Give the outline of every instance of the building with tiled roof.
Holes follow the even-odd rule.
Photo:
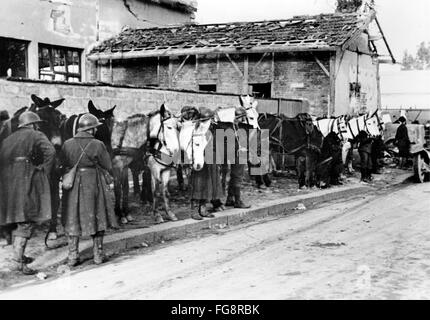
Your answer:
[[[378,22],[375,10],[369,9],[364,12],[323,14],[314,16],[299,16],[288,19],[272,21],[244,22],[199,25],[193,24],[163,28],[137,29],[127,29],[116,36],[95,46],[87,57],[92,64],[92,80],[118,84],[127,84],[239,94],[251,93],[260,97],[301,99],[306,101],[303,111],[319,116],[366,112],[380,107],[379,77],[378,73],[380,61],[395,61]]]

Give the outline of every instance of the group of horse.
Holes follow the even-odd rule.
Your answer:
[[[235,139],[229,142],[246,149],[250,146],[239,144],[238,132],[252,133],[265,130],[268,134],[270,153],[277,152],[295,156],[299,187],[326,186],[339,183],[338,177],[345,161],[345,154],[352,146],[351,142],[357,137],[360,131],[365,131],[370,135],[375,137],[383,133],[383,125],[377,112],[373,114],[354,118],[341,117],[326,119],[314,119],[307,113],[299,114],[294,118],[257,112],[257,100],[249,96],[240,96],[240,105],[231,107],[221,107],[214,111],[214,117],[201,119],[197,108],[184,107],[177,116],[164,105],[148,114],[135,114],[122,121],[115,120],[114,113],[116,106],[106,111],[99,110],[90,99],[88,103],[88,112],[96,116],[102,124],[97,130],[96,137],[104,143],[111,155],[114,175],[115,210],[122,224],[133,221],[128,205],[129,185],[129,169],[133,176],[134,192],[141,194],[143,201],[152,202],[152,210],[157,223],[165,222],[158,210],[160,197],[168,220],[176,222],[177,218],[170,208],[168,187],[172,169],[176,169],[179,186],[183,185],[183,171],[201,170],[205,162],[205,152],[213,137],[208,132],[214,127],[233,132]],[[63,103],[64,99],[52,101],[31,95],[32,103],[30,107],[21,108],[3,126],[0,135],[6,135],[16,130],[19,115],[26,110],[36,112],[43,121],[40,128],[59,152],[63,143],[76,134],[79,120],[82,114],[67,117],[57,109]],[[52,240],[56,238],[57,214],[60,204],[60,175],[55,170],[51,177],[52,209],[53,213],[48,238]],[[267,168],[255,176],[257,184],[271,185]],[[228,162],[222,162],[223,188],[225,188],[228,170]],[[247,159],[249,168],[263,166],[263,163],[256,164]],[[239,107],[246,113],[238,118],[236,112]],[[138,183],[142,172],[142,186]]]

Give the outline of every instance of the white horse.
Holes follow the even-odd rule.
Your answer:
[[[167,108],[163,104],[159,109],[147,115],[134,115],[128,118],[124,121],[115,123],[112,136],[112,146],[115,152],[113,163],[116,193],[116,197],[120,197],[123,193],[123,206],[128,207],[128,172],[129,166],[132,161],[140,161],[145,162],[151,174],[151,189],[153,197],[153,212],[157,222],[161,224],[164,220],[157,210],[157,203],[159,194],[162,194],[164,202],[164,208],[167,214],[169,220],[176,221],[177,218],[170,210],[168,202],[168,193],[167,188],[170,177],[170,170],[174,164],[179,148],[177,120]],[[132,221],[132,217],[128,215],[123,222]],[[150,150],[146,149],[148,141],[152,143]]]
[[[158,199],[160,194],[162,195],[164,207],[168,220],[177,221],[178,219],[174,213],[170,209],[168,198],[169,196],[168,189],[168,185],[170,178],[171,169],[175,166],[179,157],[179,144],[178,119],[163,105],[157,112],[150,114],[149,119],[149,139],[153,139],[154,144],[147,161],[148,166],[151,172],[151,186],[153,197],[153,212],[157,223],[161,223],[165,221],[158,211]]]
[[[347,165],[347,156],[353,146],[350,141],[355,139],[358,135],[360,131],[364,131],[372,137],[378,137],[383,135],[384,129],[384,124],[379,110],[372,114],[368,114],[352,118],[347,116],[342,116],[335,118],[314,120],[314,123],[324,136],[325,137],[331,132],[336,133],[343,142],[342,151],[342,159],[344,164]]]

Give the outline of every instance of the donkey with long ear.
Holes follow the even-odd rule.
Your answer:
[[[114,121],[114,110],[116,109],[116,105],[110,109],[103,111],[95,107],[95,106],[91,99],[88,103],[88,111],[99,119],[99,121],[104,124],[99,127],[96,133],[95,138],[103,142],[111,156],[113,156],[113,152],[111,142],[111,134],[113,129]]]

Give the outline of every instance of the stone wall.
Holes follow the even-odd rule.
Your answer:
[[[271,98],[302,99],[309,101],[308,108],[302,111],[318,116],[326,115],[329,101],[330,87],[330,78],[323,70],[316,60],[315,55],[326,69],[330,71],[330,54],[323,52],[313,54],[308,52],[300,53],[276,53],[273,58],[272,53],[249,55],[230,55],[230,60],[226,55],[220,54],[204,55],[184,57],[165,57],[146,59],[120,60],[113,62],[112,66],[107,62],[99,62],[98,65],[100,78],[91,81],[97,80],[109,83],[149,85],[156,85],[175,89],[198,90],[200,84],[213,84],[217,86],[217,93],[248,94],[250,85],[260,83],[271,83]]]
[[[106,85],[56,83],[43,81],[23,80],[8,80],[0,79],[0,110],[7,110],[11,115],[20,108],[24,106],[29,106],[31,102],[30,95],[35,94],[43,98],[48,97],[52,100],[63,98],[67,100],[58,108],[61,112],[69,116],[75,114],[87,112],[88,101],[91,99],[97,107],[105,110],[116,105],[115,116],[119,119],[123,119],[131,115],[141,113],[147,113],[157,108],[165,101],[168,108],[177,113],[183,106],[188,105],[199,107],[205,106],[214,109],[220,106],[235,106],[239,104],[239,99],[237,95],[203,93],[174,90],[169,90],[112,86]],[[265,105],[270,105],[277,106],[278,101],[274,100],[265,100]],[[274,106],[272,109],[277,110]]]

